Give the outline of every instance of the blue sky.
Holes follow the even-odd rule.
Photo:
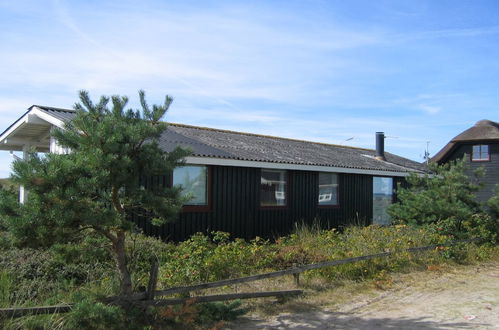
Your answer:
[[[77,100],[77,91],[86,88],[95,99],[104,94],[130,95],[132,107],[136,105],[137,90],[145,89],[150,103],[161,103],[165,94],[173,95],[175,100],[167,117],[168,121],[355,146],[373,148],[375,131],[387,132],[386,150],[421,162],[428,140],[429,152],[434,155],[451,138],[481,119],[499,120],[499,2],[494,1],[133,1],[0,1],[0,131],[4,130],[32,104],[71,108]],[[0,151],[0,177],[8,176],[11,157],[8,152]]]

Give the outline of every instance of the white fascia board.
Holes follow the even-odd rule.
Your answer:
[[[12,138],[8,138],[4,141],[9,144],[12,145],[17,145],[21,146],[26,144],[28,145],[40,147],[42,146],[46,146],[45,144],[40,141],[39,141],[32,139],[26,139]]]
[[[409,175],[409,172],[382,171],[383,170],[372,170],[349,168],[336,167],[312,165],[291,164],[256,161],[252,161],[229,159],[209,157],[200,157],[190,156],[185,158],[186,164],[210,165],[242,167],[259,168],[273,169],[292,170],[298,170],[320,172],[345,173],[356,174],[360,174],[380,176],[397,177],[405,177]]]
[[[11,127],[0,136],[0,143],[1,143],[18,129],[28,122],[29,114],[30,113],[26,113],[26,114],[17,120],[12,127]]]
[[[9,136],[12,136],[17,130],[21,128],[26,124],[39,124],[47,123],[51,125],[63,128],[64,122],[44,112],[37,107],[33,107],[32,109],[27,112],[20,118],[6,131],[0,136],[0,145],[2,145],[7,141],[9,141]],[[1,150],[10,150],[10,148],[6,148],[2,146]],[[33,142],[31,141],[25,141],[25,145]],[[16,143],[20,143],[23,141],[16,141]]]
[[[47,122],[57,127],[62,128],[63,128],[65,123],[61,120],[54,117],[42,111],[42,110],[35,106],[30,112],[30,114],[33,114]]]

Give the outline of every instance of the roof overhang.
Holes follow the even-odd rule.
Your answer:
[[[25,146],[33,147],[39,152],[48,152],[50,148],[50,132],[53,127],[63,128],[64,122],[44,112],[39,108],[35,106],[31,106],[26,113],[17,120],[0,135],[0,150],[17,151],[22,151]]]
[[[231,166],[241,167],[262,168],[270,169],[295,170],[341,173],[361,174],[379,176],[402,177],[409,176],[410,172],[403,172],[389,171],[351,168],[328,166],[324,166],[300,164],[278,163],[271,162],[253,161],[230,159],[223,158],[201,157],[189,156],[184,158],[187,164],[206,165]],[[424,173],[418,171],[414,171],[415,173],[424,174]]]

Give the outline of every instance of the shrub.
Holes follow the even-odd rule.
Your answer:
[[[13,284],[12,277],[9,273],[3,270],[1,271],[0,272],[0,308],[5,307],[9,307]]]
[[[241,308],[242,302],[239,300],[235,300],[231,302],[218,302],[206,303],[198,305],[198,309],[199,315],[197,318],[196,322],[200,324],[210,324],[219,321],[231,321],[236,319],[240,316],[246,314],[248,310],[244,308]]]
[[[168,286],[219,280],[224,278],[248,275],[269,266],[272,261],[272,254],[269,242],[258,238],[249,242],[247,242],[241,239],[229,240],[229,234],[221,232],[214,232],[211,237],[199,233],[195,234],[189,239],[174,246],[170,246],[169,255],[165,258],[160,271],[160,277],[162,285]]]
[[[98,283],[104,278],[113,275],[113,266],[106,257],[98,258],[98,254],[92,254],[91,241],[76,247],[69,245],[58,245],[52,249],[40,250],[27,248],[23,249],[11,248],[0,253],[0,270],[15,276],[11,276],[13,290],[10,298],[18,304],[26,304],[46,303],[49,298],[54,299],[60,295],[67,296],[67,291],[92,283]],[[73,253],[79,250],[89,250],[88,255]]]
[[[71,311],[66,318],[66,323],[67,329],[109,330],[132,329],[131,324],[126,323],[127,318],[123,309],[117,306],[108,306],[101,303],[85,299],[75,304]]]
[[[496,185],[495,190],[495,194],[488,200],[486,204],[489,217],[491,218],[487,221],[481,226],[486,227],[481,230],[483,231],[482,235],[491,235],[487,237],[492,243],[497,243],[499,239],[499,185]]]
[[[195,324],[200,325],[204,328],[214,329],[223,324],[223,321],[229,321],[234,320],[238,317],[246,313],[247,309],[241,308],[242,302],[239,300],[235,300],[231,302],[214,302],[198,304],[194,304],[194,299],[189,299],[184,304],[157,308],[154,318],[155,318],[154,326],[167,326],[171,327],[176,325],[183,328],[187,326],[195,328]]]
[[[150,270],[153,263],[158,262],[160,265],[168,262],[174,248],[174,244],[170,243],[163,243],[159,238],[149,237],[142,234],[133,233],[135,234],[130,234],[128,239],[126,249],[129,256],[129,267],[135,285],[135,289],[147,286]]]
[[[387,258],[379,258],[366,261],[325,268],[307,272],[306,276],[312,277],[317,276],[331,280],[350,279],[356,280],[377,277],[382,271],[397,271],[424,264],[424,259],[415,258],[404,250],[410,247],[428,245],[432,244],[442,239],[440,235],[432,233],[426,230],[403,225],[388,227],[373,226],[361,227],[354,226],[346,228],[343,233],[339,233],[335,230],[321,230],[317,228],[311,231],[300,229],[293,234],[277,242],[278,246],[275,263],[281,265],[288,265],[291,261],[295,264],[299,264],[301,260],[296,258],[303,258],[302,263],[318,262],[328,260],[335,260],[390,251],[400,251],[401,252]],[[288,257],[288,264],[282,264],[283,255]]]
[[[466,173],[465,159],[444,165],[430,164],[432,175],[419,176],[412,173],[407,179],[410,186],[406,188],[398,187],[397,194],[399,202],[392,205],[388,211],[395,222],[416,225],[429,225],[442,234],[455,238],[468,238],[478,234],[490,236],[489,230],[493,224],[490,218],[484,216],[481,206],[475,198],[475,192],[481,187],[474,182],[483,175],[483,170],[476,170],[471,178]]]

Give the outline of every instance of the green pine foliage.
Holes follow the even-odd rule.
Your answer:
[[[164,116],[173,100],[167,96],[163,105],[150,107],[146,102],[144,91],[139,92],[141,110],[125,109],[129,98],[117,96],[103,97],[94,105],[86,91],[80,91],[80,103],[75,104],[76,117],[62,129],[54,130],[53,135],[61,146],[71,151],[66,154],[49,154],[41,156],[33,152],[27,160],[16,160],[13,164],[12,182],[25,187],[29,191],[28,200],[24,205],[14,205],[10,197],[4,192],[0,198],[0,210],[3,224],[14,237],[18,245],[37,248],[50,246],[56,243],[66,243],[80,240],[84,231],[89,229],[108,239],[109,247],[113,253],[122,284],[121,288],[122,294],[130,294],[132,290],[128,256],[125,248],[126,234],[134,230],[135,226],[130,217],[136,215],[147,215],[156,225],[173,220],[184,202],[178,187],[156,187],[145,189],[141,179],[145,176],[165,175],[181,164],[188,151],[178,148],[168,153],[160,149],[157,140],[167,125],[159,120]]]
[[[131,327],[125,322],[127,319],[124,309],[117,306],[110,306],[90,300],[84,299],[75,304],[72,310],[68,315],[65,326],[66,329],[98,330],[109,330],[134,329],[141,329],[141,327]]]
[[[486,207],[489,218],[490,216],[490,221],[487,222],[485,229],[490,235],[490,241],[495,242],[499,241],[499,185],[496,185],[495,189],[495,193],[487,202]]]
[[[248,312],[248,309],[242,308],[242,304],[241,300],[235,300],[231,302],[216,302],[201,304],[199,305],[198,310],[199,314],[197,322],[201,324],[210,324],[219,321],[232,321],[245,314]]]
[[[497,234],[491,231],[497,221],[485,213],[482,205],[475,199],[475,194],[480,188],[478,181],[483,175],[483,169],[476,170],[470,177],[466,172],[466,165],[464,159],[443,165],[430,164],[431,174],[422,176],[412,173],[407,179],[409,188],[398,187],[397,192],[398,203],[393,204],[389,209],[389,214],[395,222],[419,226],[426,225],[435,231],[452,238],[461,238],[480,237],[494,241]]]
[[[499,220],[499,185],[495,185],[495,194],[489,199],[487,203],[489,214],[496,219]],[[498,224],[499,226],[499,222],[498,220]]]

